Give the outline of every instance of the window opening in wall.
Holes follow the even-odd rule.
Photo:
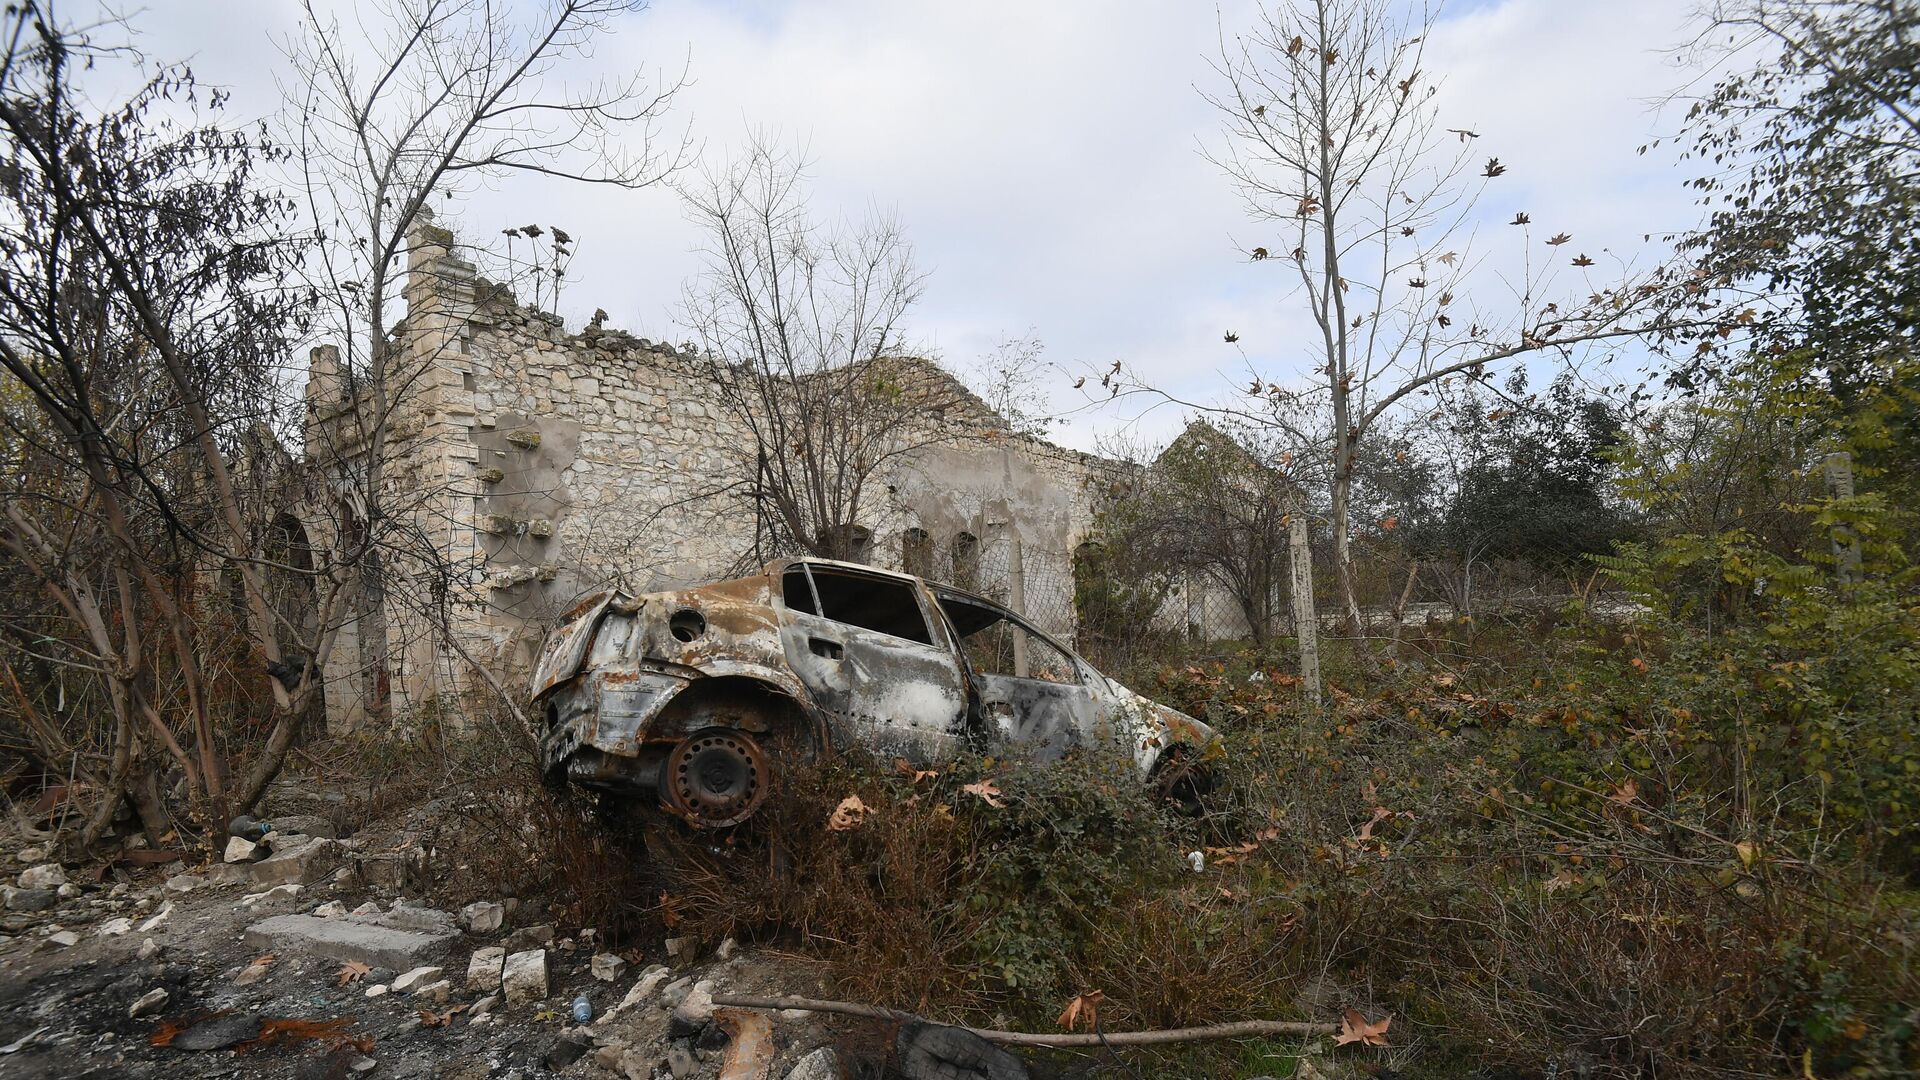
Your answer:
[[[470,392],[477,390],[477,383],[473,372],[462,372],[463,390]]]

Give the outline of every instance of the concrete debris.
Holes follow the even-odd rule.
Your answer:
[[[501,903],[482,901],[466,905],[461,912],[461,923],[469,931],[478,934],[488,934],[498,931],[504,922],[505,910]]]
[[[20,912],[36,912],[48,910],[56,905],[60,899],[58,893],[53,889],[14,889],[8,888],[5,898],[6,910]]]
[[[840,1080],[841,1074],[839,1060],[833,1048],[823,1046],[814,1050],[801,1059],[786,1075],[785,1080]]]
[[[167,922],[173,912],[173,904],[171,900],[163,903],[161,907],[138,925],[138,932],[145,934],[152,932]]]
[[[367,854],[358,860],[357,865],[361,876],[368,885],[386,888],[398,892],[407,890],[425,877],[426,853],[418,848],[409,846],[400,850]]]
[[[544,1000],[549,992],[546,949],[534,949],[510,954],[506,957],[502,971],[501,988],[508,1003],[515,1004]]]
[[[509,935],[504,944],[509,951],[520,951],[538,946],[542,947],[552,945],[555,939],[555,927],[550,924],[539,924],[522,928]]]
[[[451,982],[445,979],[441,979],[420,987],[413,992],[413,996],[418,999],[443,1004],[449,1000],[452,990]]]
[[[475,951],[470,958],[466,980],[466,984],[469,989],[491,992],[501,989],[504,962],[507,955],[506,949],[502,947],[485,947]]]
[[[318,955],[341,961],[355,960],[371,965],[404,970],[418,966],[420,962],[452,942],[454,935],[398,928],[355,919],[330,919],[304,915],[282,915],[263,920],[247,928],[245,939],[251,946]]]
[[[165,888],[169,891],[177,893],[187,893],[206,884],[206,878],[196,874],[183,873],[168,878],[165,883]]]
[[[590,970],[593,977],[599,981],[610,982],[618,980],[626,971],[628,967],[627,961],[614,954],[608,953],[601,953],[591,957]]]
[[[315,815],[296,815],[277,815],[271,819],[272,832],[280,834],[296,834],[312,837],[335,839],[340,838],[340,834],[330,819]]]
[[[391,991],[391,987],[386,984],[376,984],[368,986],[364,992],[364,996],[370,999],[384,996]]]
[[[55,889],[69,883],[62,867],[54,863],[46,863],[41,865],[34,866],[20,873],[17,879],[18,886],[23,889]]]
[[[331,874],[346,857],[346,850],[340,841],[323,838],[312,838],[278,850],[252,866],[252,878],[257,884],[274,885],[291,883],[312,884]]]
[[[129,1018],[138,1018],[158,1012],[165,1006],[170,996],[169,991],[162,987],[149,990],[134,1001],[129,1007],[128,1014]]]
[[[492,1011],[499,1003],[500,999],[497,994],[488,994],[476,1000],[468,1007],[467,1012],[470,1019],[486,1015]]]
[[[369,1057],[360,1056],[351,1061],[348,1066],[351,1072],[364,1074],[377,1067],[377,1060]]]
[[[674,1080],[685,1080],[698,1074],[699,1070],[699,1063],[690,1050],[677,1042],[670,1048],[667,1059],[668,1069]]]
[[[271,968],[271,961],[264,962],[257,960],[242,969],[233,979],[233,986],[247,986],[258,982],[265,978]]]
[[[327,918],[342,917],[348,915],[348,909],[343,902],[336,900],[321,904],[313,910],[312,914],[318,917]]]
[[[711,981],[703,979],[693,984],[684,997],[674,1008],[670,1022],[675,1027],[697,1029],[705,1025],[712,1017],[714,1010],[712,995],[713,985]]]
[[[673,937],[665,939],[664,946],[669,958],[681,963],[691,962],[697,954],[699,944],[697,939],[689,937]]]
[[[82,895],[82,891],[78,885],[69,882],[65,884],[61,884],[56,890],[57,895],[63,899],[75,899]]]
[[[205,874],[207,884],[223,886],[247,884],[251,882],[250,864],[232,864],[221,863],[209,868]]]
[[[278,902],[294,900],[304,888],[298,884],[282,884],[263,891],[243,896],[239,902],[240,907],[249,909],[262,905],[271,905]]]
[[[393,991],[405,993],[412,992],[415,988],[439,980],[443,973],[443,968],[438,966],[421,966],[407,971],[392,982]]]
[[[371,901],[366,901],[353,908],[350,914],[357,917],[382,914],[382,910],[378,904]]]
[[[396,900],[388,912],[377,920],[383,924],[404,929],[453,935],[457,930],[456,918],[448,912],[422,905],[411,904],[403,900]]]
[[[16,856],[17,860],[22,863],[32,865],[46,862],[48,857],[46,849],[35,846],[30,846],[21,849]]]
[[[223,856],[223,863],[242,863],[251,862],[258,858],[261,851],[260,845],[243,837],[233,836],[228,839]]]
[[[136,952],[136,959],[143,962],[150,960],[161,952],[161,946],[150,937],[144,939]]]
[[[117,917],[101,923],[97,929],[97,933],[103,937],[112,937],[125,935],[133,929],[133,924],[131,918]]]
[[[47,939],[50,943],[62,947],[71,947],[77,944],[79,940],[78,935],[72,931],[61,930],[48,935]]]
[[[715,954],[718,959],[724,961],[730,959],[738,947],[736,939],[732,937],[727,937],[722,941]]]

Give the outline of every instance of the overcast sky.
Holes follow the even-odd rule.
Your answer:
[[[1218,88],[1208,64],[1219,34],[1251,23],[1251,3],[1154,0],[656,0],[650,10],[624,20],[595,60],[609,69],[691,67],[668,126],[688,129],[710,160],[725,161],[752,127],[770,128],[808,147],[817,209],[857,216],[874,206],[898,215],[931,278],[912,330],[935,355],[963,374],[1005,336],[1037,336],[1047,362],[1072,372],[1117,361],[1192,397],[1222,396],[1241,381],[1243,359],[1221,339],[1231,329],[1251,360],[1274,382],[1307,368],[1298,308],[1286,302],[1283,260],[1251,265],[1243,252],[1265,239],[1199,146],[1218,142],[1219,120],[1196,90]],[[1685,79],[1667,53],[1684,36],[1690,0],[1471,0],[1451,5],[1429,51],[1445,127],[1471,127],[1510,170],[1481,205],[1484,220],[1498,224],[1524,208],[1541,225],[1574,233],[1580,247],[1646,263],[1662,256],[1640,237],[1693,225],[1698,215],[1670,157],[1634,151],[1675,122],[1654,104]],[[627,191],[519,179],[471,194],[453,208],[453,226],[472,239],[531,222],[562,227],[580,240],[562,310],[573,325],[598,306],[636,335],[681,340],[672,316],[682,283],[698,268],[697,237],[670,189]],[[133,15],[145,51],[156,60],[190,59],[202,80],[233,88],[241,114],[274,110],[282,60],[273,41],[298,25],[292,0],[158,0]],[[1055,437],[1077,447],[1138,416],[1138,408],[1076,414]],[[1043,378],[1063,410],[1075,401],[1068,374],[1048,368]],[[1162,408],[1144,418],[1149,439],[1178,427],[1179,410]]]

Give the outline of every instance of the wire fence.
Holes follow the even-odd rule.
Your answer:
[[[1064,551],[1023,543],[1010,532],[978,540],[964,538],[965,549],[914,560],[909,569],[997,600],[1104,669],[1127,670],[1176,658],[1221,654],[1248,644],[1274,644],[1283,649],[1299,632],[1287,565],[1262,589],[1247,589],[1222,570],[1199,567],[1130,567],[1095,543]],[[1623,617],[1635,609],[1629,598],[1576,545],[1543,545],[1527,552],[1426,550],[1378,535],[1354,543],[1353,584],[1359,619],[1351,618],[1339,582],[1330,543],[1319,537],[1311,548],[1314,615],[1322,638],[1390,639],[1417,642],[1497,627],[1534,628],[1550,624],[1575,600],[1600,617]]]

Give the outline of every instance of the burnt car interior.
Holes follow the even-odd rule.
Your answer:
[[[1074,663],[1064,651],[1049,640],[998,610],[955,595],[942,593],[939,598],[940,605],[959,638],[968,663],[975,674],[1030,679],[1063,684],[1077,684],[1081,681]]]
[[[801,563],[784,573],[782,586],[785,603],[792,610],[879,632],[924,645],[933,644],[927,621],[909,583],[857,574]]]

